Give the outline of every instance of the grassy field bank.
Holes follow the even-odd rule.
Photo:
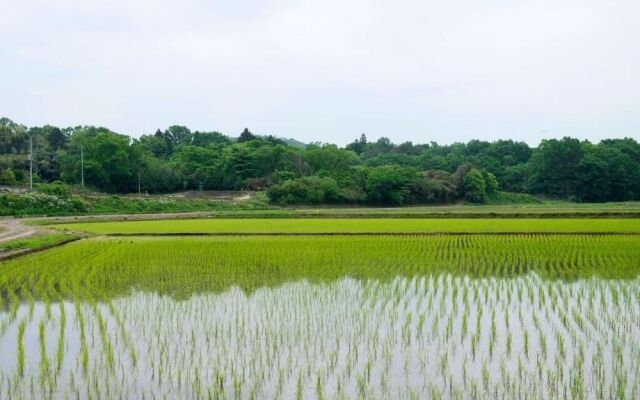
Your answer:
[[[538,204],[521,204],[494,206],[488,205],[465,205],[465,204],[437,206],[391,207],[312,207],[284,208],[269,206],[262,208],[258,205],[250,203],[242,203],[236,206],[224,202],[217,208],[189,210],[181,210],[169,209],[165,211],[141,208],[137,210],[127,209],[119,214],[115,208],[87,215],[71,215],[31,219],[32,223],[46,224],[91,221],[140,220],[157,219],[230,218],[398,218],[640,218],[640,202],[608,203],[575,203],[551,201]]]
[[[359,218],[339,219],[323,218],[321,219],[202,219],[134,221],[83,223],[51,225],[55,228],[86,232],[97,234],[176,234],[283,233],[440,233],[480,233],[484,232],[491,233],[511,232],[526,233],[581,233],[640,233],[640,219],[407,219],[367,219]]]
[[[352,205],[334,206],[336,205],[283,207],[269,203],[264,192],[187,192],[168,195],[110,195],[98,193],[73,193],[66,187],[53,185],[39,186],[39,191],[20,193],[0,192],[0,215],[25,217],[42,216],[92,216],[101,215],[108,219],[110,214],[127,214],[131,215],[155,213],[205,213],[239,218],[250,216],[262,218],[277,217],[356,217],[360,216],[373,217],[393,216],[399,218],[408,217],[433,218],[462,217],[466,218],[483,217],[505,218],[514,217],[589,217],[593,218],[619,217],[640,218],[640,202],[580,203],[552,200],[520,201],[479,205],[461,203],[441,205],[430,205],[402,207],[377,207]]]
[[[237,192],[233,196],[226,193],[201,196],[177,195],[150,195],[144,196],[122,195],[112,195],[92,193],[83,193],[73,194],[63,189],[62,193],[56,192],[34,192],[16,193],[0,192],[0,216],[18,216],[22,217],[33,216],[110,214],[119,213],[125,214],[183,212],[203,212],[239,211],[273,209],[273,206],[268,205],[264,194]]]
[[[79,235],[64,233],[42,233],[32,236],[24,238],[6,241],[0,243],[0,260],[18,257],[32,252],[49,249],[73,241],[77,240],[81,237]]]

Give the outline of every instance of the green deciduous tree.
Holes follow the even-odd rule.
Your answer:
[[[482,177],[484,181],[486,189],[486,193],[489,194],[493,194],[497,192],[498,190],[498,181],[495,176],[491,173],[483,169],[482,173]]]
[[[557,198],[570,198],[575,196],[577,184],[576,175],[576,169],[583,156],[582,146],[579,140],[566,137],[560,140],[555,139],[547,140],[543,140],[538,148],[532,153],[532,157],[529,163],[529,174],[528,189],[533,193],[545,194]]]
[[[475,203],[482,203],[485,201],[486,191],[486,185],[481,172],[473,167],[464,177],[464,196],[465,200]]]
[[[371,169],[368,174],[365,189],[367,200],[372,203],[381,204],[400,205],[405,204],[420,176],[416,170],[395,165],[388,165],[386,166],[376,167]]]

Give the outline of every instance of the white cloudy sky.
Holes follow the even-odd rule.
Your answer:
[[[3,2],[0,28],[0,115],[31,126],[47,123],[63,126],[83,124],[101,125],[135,136],[175,124],[236,135],[246,126],[255,132],[307,140],[346,143],[365,131],[371,140],[383,135],[397,141],[449,143],[456,140],[512,138],[536,144],[541,137],[573,136],[595,140],[607,137],[640,136],[640,3],[636,0],[458,0],[444,1],[422,0],[376,1],[350,0],[181,0],[23,0]]]

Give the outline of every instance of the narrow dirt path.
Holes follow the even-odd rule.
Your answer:
[[[25,224],[25,220],[13,218],[0,218],[0,262],[33,253],[43,251],[69,243],[86,237],[86,235],[80,234],[69,234],[62,238],[58,238],[50,243],[44,242],[35,246],[17,246],[6,248],[2,248],[3,244],[14,240],[28,238],[36,235],[41,236],[54,233],[55,231],[46,227],[32,226]]]
[[[23,224],[20,220],[13,218],[7,218],[5,219],[0,219],[0,226],[2,229],[0,232],[0,243],[5,242],[16,239],[24,238],[33,235],[37,232],[36,228]]]

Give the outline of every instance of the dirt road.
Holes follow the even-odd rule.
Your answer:
[[[23,224],[20,220],[12,218],[7,218],[5,219],[0,219],[0,242],[6,242],[11,240],[23,238],[28,237],[36,233],[36,228]]]

